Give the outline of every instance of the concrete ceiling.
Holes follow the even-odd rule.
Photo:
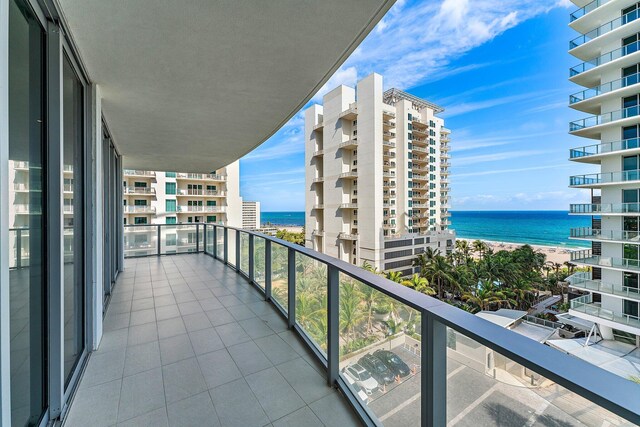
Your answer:
[[[125,167],[132,168],[194,172],[208,172],[235,161],[265,141],[307,103],[383,16],[396,0],[199,0],[177,1],[140,0],[130,1],[100,0],[59,0],[67,24],[91,80],[100,86],[103,98],[103,114],[118,148],[124,156]]]

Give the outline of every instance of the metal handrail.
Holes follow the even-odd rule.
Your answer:
[[[604,4],[608,3],[611,0],[594,0],[583,7],[578,9],[570,14],[570,18],[571,22],[583,16],[599,7]]]
[[[584,361],[551,348],[480,318],[444,302],[413,290],[349,263],[292,243],[262,233],[222,225],[200,224],[202,233],[198,233],[196,244],[198,250],[225,262],[229,266],[228,258],[230,235],[234,234],[236,256],[234,269],[264,292],[266,299],[272,302],[270,274],[265,274],[263,287],[256,282],[254,269],[256,240],[263,239],[265,265],[271,266],[271,249],[274,244],[288,251],[288,300],[289,308],[285,316],[290,327],[300,334],[306,344],[327,368],[327,380],[332,385],[338,385],[367,425],[373,425],[379,423],[373,414],[362,405],[339,375],[339,289],[341,275],[345,275],[421,313],[422,335],[420,356],[422,365],[420,398],[424,407],[431,407],[435,410],[422,412],[422,423],[428,425],[444,425],[446,421],[446,363],[447,353],[446,326],[575,393],[633,423],[640,423],[640,401],[637,397],[639,387],[632,382]],[[297,255],[303,255],[326,266],[327,276],[327,317],[328,333],[326,354],[319,351],[295,317],[296,299],[296,273],[295,262]],[[243,272],[240,247],[248,241],[249,248],[248,270]],[[218,247],[218,238],[223,235],[222,254]],[[208,251],[208,240],[213,235],[212,251]]]
[[[570,77],[572,77],[599,66],[608,63],[625,56],[639,51],[640,47],[640,42],[637,41],[618,48],[575,66],[570,69]]]
[[[570,159],[574,159],[618,151],[640,148],[640,138],[631,138],[623,140],[590,145],[571,149],[570,152]]]
[[[635,21],[640,16],[638,8],[624,15],[606,23],[570,41],[569,50],[573,49],[589,41],[616,29],[628,23]]]
[[[572,132],[587,128],[605,124],[628,118],[635,117],[640,115],[640,106],[636,105],[625,108],[598,115],[591,116],[586,118],[570,122],[570,132]]]
[[[579,213],[590,214],[597,214],[618,213],[625,214],[629,213],[638,214],[640,213],[640,203],[635,202],[631,203],[605,204],[570,204],[570,213],[575,214]]]

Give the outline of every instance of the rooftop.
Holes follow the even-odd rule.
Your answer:
[[[428,108],[433,109],[435,114],[437,114],[445,111],[445,109],[435,104],[417,97],[408,93],[395,88],[391,88],[383,93],[383,102],[390,105],[395,105],[395,103],[402,99],[407,100],[411,102],[420,108]]]

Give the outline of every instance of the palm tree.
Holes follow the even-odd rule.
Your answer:
[[[436,255],[431,263],[425,266],[424,270],[422,272],[422,276],[426,277],[429,282],[437,284],[437,295],[439,299],[443,299],[443,288],[445,284],[451,284],[455,282],[452,272],[451,266],[444,257],[440,255]]]
[[[403,279],[403,276],[401,272],[397,271],[390,271],[385,273],[386,278],[397,283],[402,283]]]
[[[368,271],[373,273],[378,274],[378,272],[377,268],[376,268],[367,261],[365,260],[362,265],[362,268]]]
[[[434,257],[440,256],[440,252],[438,249],[434,249],[430,247],[426,247],[424,252],[420,254],[415,258],[413,262],[413,266],[420,267],[421,271],[429,264],[436,258]]]
[[[472,244],[473,250],[478,254],[480,258],[483,258],[486,253],[488,249],[488,246],[484,241],[480,240],[476,240],[472,242]]]
[[[462,254],[463,259],[465,263],[469,260],[471,253],[472,249],[471,246],[467,240],[457,240],[455,243],[456,251]]]
[[[367,326],[367,332],[371,332],[372,328],[373,312],[374,308],[379,304],[382,299],[383,294],[372,287],[367,285],[362,284],[360,287],[360,291],[364,305],[364,309],[366,318]]]
[[[353,332],[354,328],[363,320],[364,316],[360,306],[361,302],[361,294],[353,282],[342,282],[340,288],[340,328],[345,334],[345,341],[348,348],[354,337]]]
[[[505,293],[495,289],[494,285],[490,282],[484,282],[473,292],[468,292],[463,295],[463,300],[477,307],[480,311],[489,309],[495,306],[499,307],[503,304],[510,306],[514,301],[506,296]]]
[[[407,279],[401,282],[402,285],[409,287],[419,292],[423,293],[427,295],[435,295],[435,291],[429,284],[428,280],[424,277],[422,277],[418,274],[414,274],[411,279]]]

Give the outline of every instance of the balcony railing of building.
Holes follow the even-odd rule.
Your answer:
[[[603,184],[611,184],[627,182],[640,180],[640,170],[631,170],[629,171],[623,171],[604,173],[591,174],[572,176],[570,178],[570,186],[597,186]]]
[[[128,186],[124,188],[125,195],[126,194],[147,195],[154,195],[157,193],[156,192],[155,188],[151,187],[142,187]]]
[[[640,47],[640,42],[637,41],[613,50],[595,58],[577,65],[570,69],[570,77],[572,77],[599,66],[613,61],[638,51]]]
[[[132,176],[151,177],[155,177],[156,175],[155,171],[135,170],[124,170],[124,175],[127,176]]]
[[[391,148],[395,148],[396,146],[397,145],[393,142],[387,140],[383,140],[383,146]]]
[[[212,174],[190,173],[177,173],[176,178],[180,179],[201,180],[205,180],[224,181],[227,179],[226,175],[216,174]]]
[[[569,50],[573,49],[595,38],[605,34],[626,24],[635,21],[640,15],[640,11],[637,9],[606,23],[570,41]]]
[[[640,203],[635,202],[633,203],[599,204],[570,204],[570,214],[591,214],[595,215],[608,214],[640,214]]]
[[[351,264],[285,241],[251,231],[211,224],[125,226],[125,240],[143,241],[136,228],[150,229],[148,242],[137,252],[129,251],[125,256],[155,256],[189,252],[202,252],[225,264],[259,290],[283,316],[289,328],[296,332],[323,367],[328,384],[340,388],[365,425],[382,425],[392,412],[402,411],[402,418],[412,420],[412,425],[445,425],[448,418],[456,415],[448,404],[465,385],[459,386],[448,378],[447,364],[458,359],[452,353],[463,355],[466,349],[484,348],[478,362],[480,369],[476,375],[486,376],[488,382],[494,370],[483,368],[487,352],[495,352],[536,373],[536,380],[526,378],[530,382],[543,382],[539,375],[556,384],[564,399],[576,399],[581,410],[574,412],[576,416],[595,411],[600,421],[608,419],[618,424],[623,418],[633,423],[640,423],[640,403],[637,398],[638,386],[634,383],[586,362],[548,347],[445,303],[388,280]],[[367,334],[374,340],[363,349],[353,345],[352,339],[358,326],[344,327],[344,320],[351,303],[360,304],[360,298],[352,298],[352,291],[375,293],[377,298],[393,304],[397,313],[394,317],[407,325],[401,330],[394,331],[390,337]],[[407,364],[387,380],[371,381],[365,394],[355,387],[346,370],[367,352],[373,352],[378,348],[400,355]],[[374,404],[374,400],[407,382],[413,387],[415,405],[401,405],[391,412]],[[305,310],[310,282],[321,307]],[[177,227],[190,227],[190,238],[167,242],[175,236]],[[357,235],[340,232],[340,239],[356,239]],[[530,418],[530,411],[523,410],[523,417]],[[526,394],[528,387],[519,388]],[[532,391],[532,395],[539,399],[539,395]]]
[[[608,142],[575,148],[570,150],[570,159],[576,159],[619,151],[640,148],[640,138],[631,138],[625,140],[610,142]]]
[[[226,207],[222,206],[191,206],[187,205],[185,206],[177,206],[177,212],[196,212],[217,213],[226,212]]]
[[[602,282],[602,280],[593,280],[591,272],[579,272],[572,275],[566,279],[570,284],[570,287],[581,289],[589,291],[613,295],[630,299],[640,300],[640,289],[636,287],[632,287],[621,285],[616,285]]]
[[[357,171],[350,171],[348,172],[344,172],[339,175],[339,178],[343,179],[348,178],[357,178],[358,176]]]
[[[613,257],[609,257],[598,255],[594,255],[590,249],[588,250],[571,251],[571,261],[582,264],[604,268],[609,268],[633,271],[640,271],[640,260]]]
[[[605,124],[628,118],[635,117],[640,115],[640,106],[633,106],[618,110],[617,110],[600,115],[591,116],[586,118],[574,121],[570,123],[570,132],[572,132],[587,128]]]
[[[595,0],[581,8],[571,13],[570,18],[571,22],[583,16],[599,7],[604,4],[608,3],[611,0]]]
[[[152,214],[156,212],[156,208],[148,205],[128,205],[124,206],[124,213],[143,213]]]
[[[177,190],[177,194],[183,196],[210,196],[214,197],[219,196],[224,196],[225,192],[220,190],[216,190],[194,189],[189,189],[179,188]]]
[[[587,227],[570,228],[570,237],[576,239],[580,239],[602,241],[622,241],[630,243],[640,244],[640,232],[634,231],[612,230],[604,230]]]
[[[338,146],[339,149],[349,148],[353,148],[357,147],[358,144],[357,137],[354,137],[346,141],[339,143]]]
[[[626,87],[640,83],[640,73],[637,73],[608,82],[596,87],[587,89],[570,95],[570,105],[579,102],[610,92]]]
[[[617,313],[611,310],[602,308],[598,303],[594,303],[592,299],[592,294],[588,294],[574,299],[570,301],[570,309],[576,311],[587,314],[592,316],[622,324],[638,328],[640,328],[640,317],[622,313]]]
[[[317,178],[313,178],[312,182],[315,183],[322,183],[324,181],[324,177],[315,177]]]

